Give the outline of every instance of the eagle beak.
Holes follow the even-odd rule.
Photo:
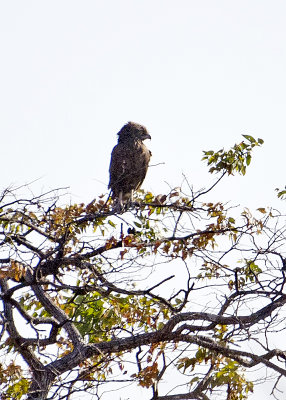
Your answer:
[[[143,139],[143,140],[150,139],[151,141],[151,137],[148,133],[144,134]]]

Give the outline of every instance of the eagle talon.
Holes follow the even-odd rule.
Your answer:
[[[125,206],[121,201],[120,203],[119,199],[116,199],[114,203],[113,210],[116,213],[123,213],[125,210]]]
[[[128,203],[128,207],[133,209],[139,206],[140,205],[138,201],[131,201]]]

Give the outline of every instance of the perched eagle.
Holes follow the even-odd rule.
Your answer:
[[[123,201],[124,202],[133,200],[133,192],[139,189],[146,175],[151,155],[151,153],[143,143],[144,139],[152,139],[145,127],[139,124],[132,122],[127,122],[118,133],[118,143],[112,150],[110,166],[109,170],[110,176],[109,187],[112,192],[112,198],[116,200],[122,208]]]

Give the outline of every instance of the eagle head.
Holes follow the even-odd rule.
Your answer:
[[[134,122],[128,122],[128,123],[124,125],[118,133],[119,139],[118,137],[118,142],[124,142],[132,140],[138,140],[142,142],[147,139],[151,139],[151,137],[147,130],[145,126],[139,124]]]

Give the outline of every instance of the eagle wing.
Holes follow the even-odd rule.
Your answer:
[[[129,198],[133,190],[139,189],[146,175],[151,155],[151,153],[144,144],[141,142],[129,147],[126,143],[118,143],[114,148],[111,155],[111,159],[109,171],[110,175],[109,188],[111,188],[113,198],[118,198],[121,191],[124,200]]]

